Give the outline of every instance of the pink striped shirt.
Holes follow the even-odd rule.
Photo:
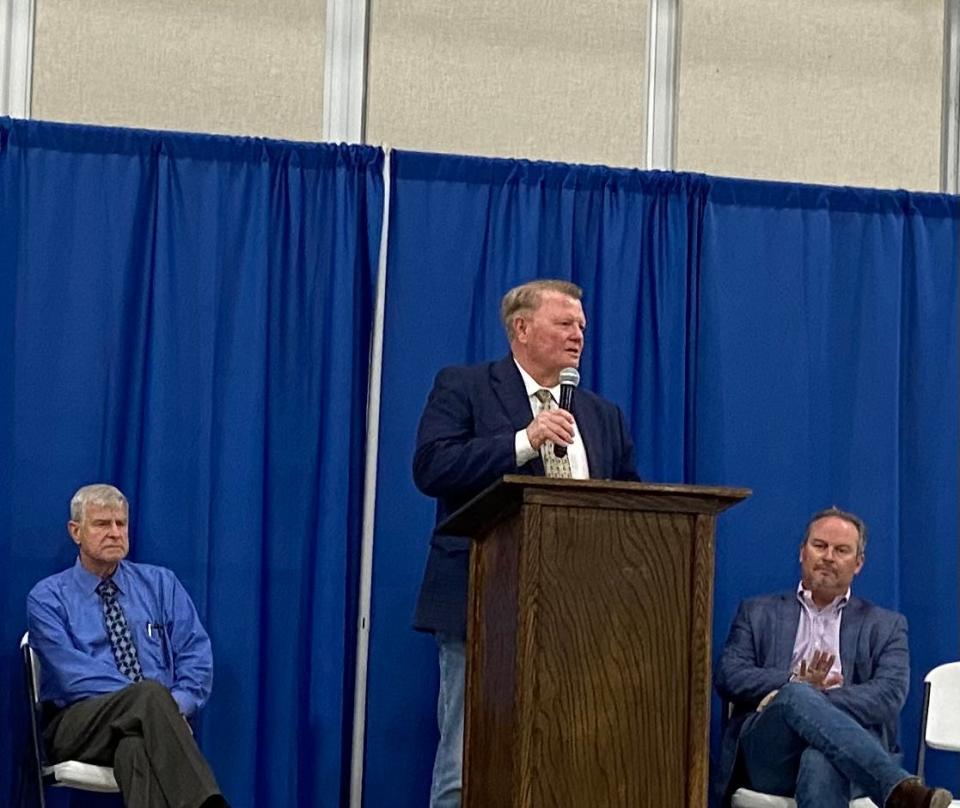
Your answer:
[[[800,614],[791,662],[791,669],[794,674],[799,674],[801,661],[805,660],[809,665],[815,651],[824,651],[836,655],[829,674],[842,675],[840,652],[840,629],[842,612],[850,597],[850,589],[843,595],[836,598],[829,604],[821,609],[813,601],[812,593],[804,588],[801,581],[797,591],[797,598],[801,605]]]

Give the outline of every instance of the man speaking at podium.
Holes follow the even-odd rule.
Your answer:
[[[472,366],[445,368],[438,373],[419,424],[413,467],[415,485],[425,494],[437,499],[437,524],[505,474],[524,474],[585,479],[637,480],[632,439],[620,408],[588,391],[578,389],[568,410],[558,407],[563,394],[564,404],[579,380],[577,369],[583,348],[586,323],[579,286],[560,280],[534,280],[510,290],[501,301],[501,315],[512,353],[504,359]],[[434,767],[430,801],[431,808],[456,808],[460,805],[463,738],[465,647],[469,539],[433,532],[415,616],[415,629],[435,633],[439,649],[440,679],[438,709],[440,737]]]

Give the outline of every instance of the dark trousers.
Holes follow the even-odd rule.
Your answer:
[[[54,718],[44,733],[46,748],[52,761],[72,759],[99,765],[112,766],[125,803],[129,808],[199,808],[203,806],[226,805],[212,772],[197,746],[189,727],[166,688],[154,681],[145,680],[113,693],[87,699],[70,706]]]

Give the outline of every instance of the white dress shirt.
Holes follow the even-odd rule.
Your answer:
[[[573,479],[589,479],[589,469],[584,442],[574,421],[574,435],[573,442],[568,447],[567,457],[569,458],[571,469],[571,475]],[[532,447],[525,429],[520,429],[515,436],[515,448],[517,465],[521,466],[539,455],[539,451]],[[536,392],[544,388],[513,359],[523,379],[532,415],[536,416],[540,410],[540,402],[536,397]],[[554,400],[558,405],[560,393],[560,384],[549,389]]]

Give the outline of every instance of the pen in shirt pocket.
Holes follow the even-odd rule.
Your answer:
[[[154,639],[160,643],[164,665],[169,667],[169,660],[166,642],[166,633],[163,624],[152,622],[147,622],[146,627],[148,639]]]

